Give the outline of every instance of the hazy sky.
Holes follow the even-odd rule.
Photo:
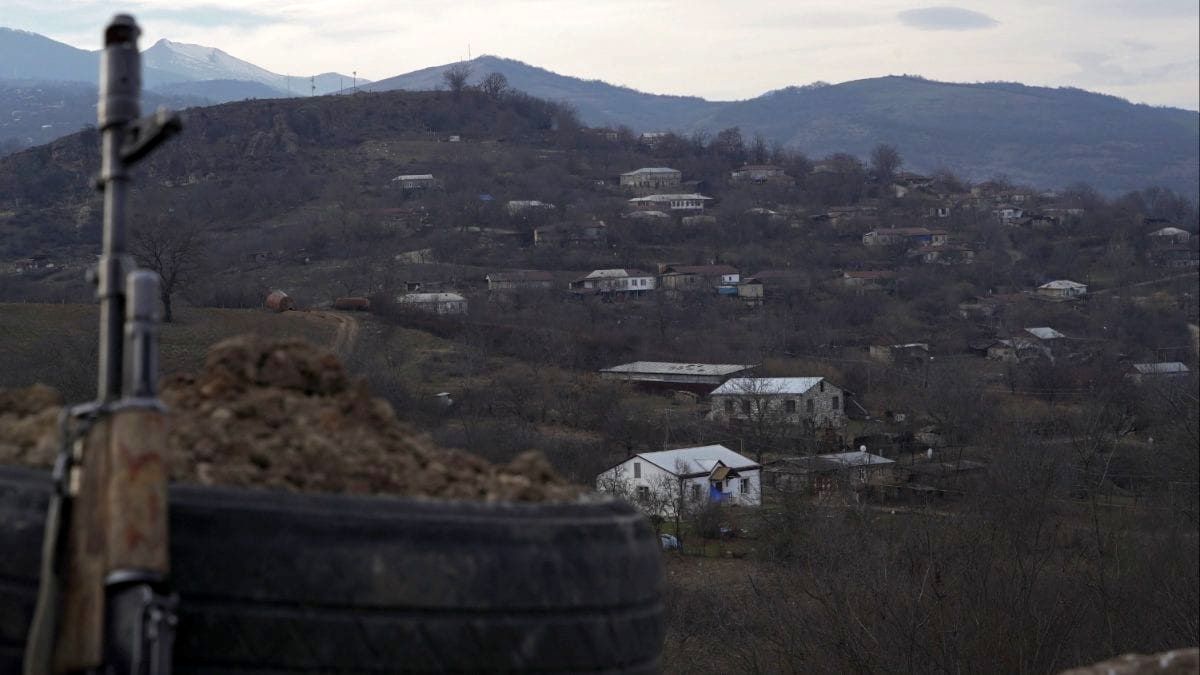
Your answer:
[[[996,0],[939,5],[899,0],[491,0],[128,0],[122,4],[92,0],[0,0],[0,25],[34,31],[83,48],[98,48],[102,23],[116,10],[133,12],[144,27],[143,47],[162,37],[217,47],[270,70],[301,75],[334,70],[378,79],[467,57],[467,51],[511,57],[567,75],[599,79],[657,93],[691,94],[713,99],[749,98],[775,88],[818,81],[836,82],[904,72],[949,81],[1007,80],[1039,85],[1073,86],[1117,95],[1141,103],[1200,108],[1200,3],[1195,0]]]

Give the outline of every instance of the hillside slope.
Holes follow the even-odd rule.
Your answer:
[[[1113,193],[1159,184],[1195,198],[1200,178],[1200,114],[1184,110],[1135,105],[1118,98],[1071,89],[1052,89],[1004,83],[951,84],[910,77],[885,77],[820,87],[791,88],[729,105],[694,121],[691,128],[717,129],[735,126],[802,149],[814,157],[842,151],[866,157],[874,145],[884,141],[896,146],[913,169],[929,171],[945,167],[968,179],[981,180],[1000,174],[1022,183],[1056,188],[1083,181],[1104,192]]]
[[[982,180],[1003,174],[1014,180],[1056,189],[1084,181],[1109,195],[1159,184],[1196,199],[1200,196],[1200,115],[1193,111],[1137,105],[1115,97],[1075,89],[1034,87],[1008,83],[952,84],[911,77],[881,77],[830,85],[787,88],[744,101],[715,102],[693,97],[661,96],[558,74],[508,59],[484,55],[468,62],[475,83],[493,71],[504,75],[512,87],[539,97],[573,104],[586,124],[597,126],[627,125],[637,131],[714,132],[738,126],[747,137],[759,134],[817,157],[840,151],[865,157],[876,144],[886,142],[897,146],[911,168],[927,172],[946,167],[969,179]],[[427,90],[444,87],[443,74],[452,63],[377,81],[369,89]]]
[[[717,111],[723,104],[696,97],[667,96],[646,93],[596,80],[588,80],[562,75],[515,60],[485,55],[466,62],[472,71],[471,82],[476,84],[490,73],[499,73],[506,77],[510,86],[538,98],[569,103],[577,109],[585,123],[594,126],[613,126],[624,125],[640,131],[682,129],[695,118]],[[422,91],[445,88],[443,73],[455,64],[443,64],[375,82],[362,88],[369,91],[403,90]]]

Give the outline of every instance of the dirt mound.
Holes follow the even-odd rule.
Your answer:
[[[464,452],[435,448],[421,435],[397,420],[389,403],[371,396],[364,382],[349,377],[335,356],[299,340],[269,341],[254,337],[235,337],[213,346],[200,373],[166,379],[161,396],[170,408],[170,475],[175,481],[320,492],[390,494],[476,500],[557,501],[575,499],[583,489],[565,483],[539,453],[526,453],[501,467]],[[38,388],[43,406],[25,403],[27,389],[0,395],[0,461],[47,466],[53,462],[57,408],[45,408],[53,390]]]

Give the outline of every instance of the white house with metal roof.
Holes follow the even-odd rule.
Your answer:
[[[1048,340],[1061,339],[1066,338],[1066,335],[1050,327],[1031,327],[1025,328],[1025,332],[1043,341]]]
[[[452,292],[430,292],[428,293],[408,293],[397,297],[397,302],[406,307],[430,313],[446,315],[457,315],[468,314],[468,301],[462,295]]]
[[[631,295],[640,295],[646,292],[654,290],[656,286],[656,276],[650,272],[629,268],[596,269],[584,276],[570,282],[570,289],[577,291],[589,291],[601,293],[619,293]]]
[[[733,376],[748,374],[755,366],[751,364],[712,364],[645,361],[636,361],[599,370],[601,378],[634,382],[644,385],[655,385],[707,394]]]
[[[775,423],[804,425],[811,428],[827,427],[842,428],[846,422],[844,390],[821,377],[786,377],[782,378],[734,378],[727,381],[710,394],[712,418],[719,420],[753,423]]]
[[[636,208],[646,210],[661,210],[665,207],[672,211],[704,211],[705,203],[713,198],[701,194],[691,193],[689,194],[657,194],[629,199],[629,204]]]
[[[620,185],[624,187],[651,188],[661,188],[677,186],[681,184],[682,173],[678,170],[666,167],[644,167],[620,175]]]
[[[709,502],[746,506],[761,505],[761,465],[721,445],[708,445],[663,451],[637,454],[599,474],[596,481],[596,490],[624,497],[653,515],[667,516],[680,515],[690,507]]]
[[[1148,379],[1187,377],[1191,372],[1187,365],[1181,362],[1155,362],[1153,363],[1141,363],[1133,364],[1130,372],[1126,376],[1138,384]]]
[[[1037,293],[1044,296],[1056,298],[1071,298],[1086,295],[1088,289],[1087,285],[1069,280],[1054,280],[1037,287]]]

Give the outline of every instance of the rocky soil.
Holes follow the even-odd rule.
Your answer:
[[[561,479],[539,453],[527,453],[500,467],[465,452],[438,448],[398,419],[387,401],[372,397],[363,381],[350,377],[334,355],[300,340],[266,340],[248,335],[225,340],[211,348],[200,373],[168,378],[163,383],[161,397],[170,409],[168,464],[173,481],[317,492],[387,494],[447,499],[523,501],[561,501],[574,499],[585,491]],[[37,385],[25,389],[0,391],[0,463],[51,467],[57,448],[57,417],[62,402],[56,391]]]

